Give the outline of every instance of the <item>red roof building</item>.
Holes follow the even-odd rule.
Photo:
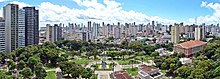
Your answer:
[[[129,75],[129,74],[124,71],[115,71],[117,72],[113,72],[112,75],[113,79],[135,79],[133,78]]]
[[[179,52],[184,53],[186,57],[192,57],[193,53],[201,51],[203,47],[207,45],[207,42],[205,42],[197,40],[192,40],[194,41],[189,41],[174,45],[174,52]]]
[[[138,69],[139,67],[138,77],[141,79],[162,79],[163,74],[158,70],[160,69],[152,66],[148,66],[144,64],[143,65],[139,65]]]

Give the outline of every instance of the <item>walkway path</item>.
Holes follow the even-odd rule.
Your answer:
[[[98,79],[110,79],[110,73],[111,75],[112,71],[95,71],[95,74],[98,74]]]

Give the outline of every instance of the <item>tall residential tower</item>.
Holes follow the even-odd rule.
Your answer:
[[[11,52],[11,51],[16,49],[18,46],[18,9],[19,9],[18,5],[14,4],[6,4],[8,5],[4,6],[3,10],[3,14],[5,21],[5,48],[6,52]]]
[[[179,43],[179,24],[173,24],[175,25],[171,27],[171,41],[175,44]]]
[[[25,7],[23,8],[25,12],[25,43],[26,47],[27,45],[38,44],[39,40],[39,14],[38,10],[35,9],[35,7]]]

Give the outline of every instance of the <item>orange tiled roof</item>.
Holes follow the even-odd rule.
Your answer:
[[[199,46],[207,44],[207,42],[205,42],[197,40],[192,40],[190,41],[184,42],[176,45],[174,46],[178,46],[178,45],[182,47],[182,48],[186,48],[187,49]]]

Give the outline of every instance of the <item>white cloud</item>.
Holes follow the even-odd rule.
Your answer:
[[[73,0],[73,2],[77,3],[79,6],[86,7],[86,9],[83,9],[69,8],[63,5],[56,5],[49,2],[43,2],[37,6],[35,6],[39,9],[39,13],[40,27],[47,25],[45,24],[63,23],[67,24],[68,23],[86,23],[89,21],[97,22],[101,22],[114,23],[119,22],[123,23],[128,22],[145,23],[145,24],[152,20],[159,21],[157,22],[162,22],[166,24],[172,24],[178,21],[166,19],[156,16],[148,16],[140,12],[132,11],[134,10],[127,11],[123,10],[122,4],[113,0],[104,0],[103,3],[103,4],[96,1],[98,0]],[[10,3],[19,4],[19,7],[32,6],[23,2],[15,1],[14,1]]]
[[[0,0],[0,2],[4,2],[8,0]]]
[[[220,22],[220,4],[218,3],[208,3],[203,1],[201,4],[201,7],[206,7],[204,8],[212,9],[214,11],[212,15],[201,16],[197,17],[197,21],[200,25],[202,23],[211,24],[215,24]],[[189,21],[189,22],[194,23],[195,23],[195,19],[190,18]]]
[[[0,12],[0,17],[3,17],[3,12],[1,7]]]
[[[9,3],[18,4],[19,6],[19,8],[27,7],[28,6],[32,6],[23,2],[14,1]]]

